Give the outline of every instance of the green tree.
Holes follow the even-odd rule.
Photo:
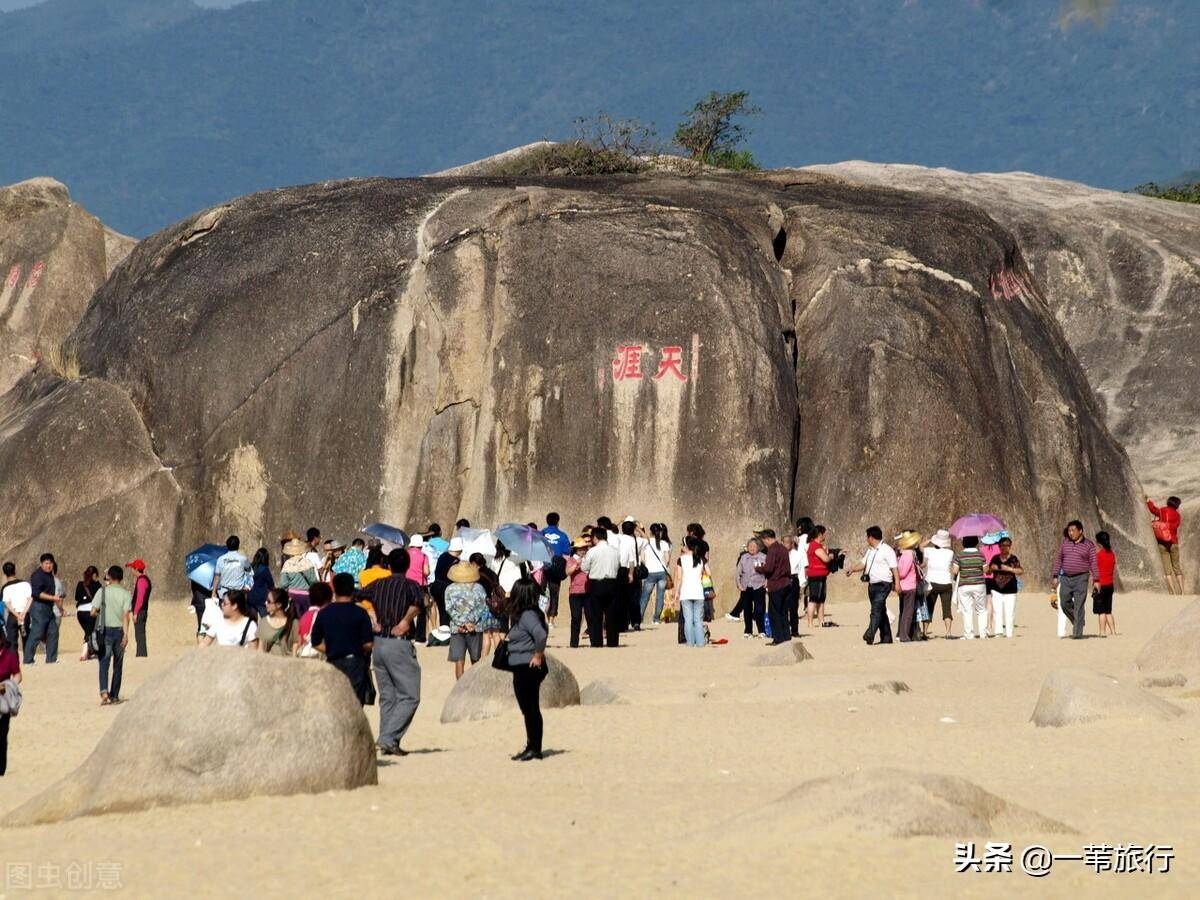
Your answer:
[[[741,119],[760,114],[762,109],[749,103],[749,93],[745,91],[723,93],[714,91],[698,102],[685,114],[686,119],[678,125],[673,137],[674,142],[693,159],[703,164],[738,169],[757,169],[751,152],[739,147],[750,133],[748,128]]]

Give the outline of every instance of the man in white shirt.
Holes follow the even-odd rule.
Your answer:
[[[808,536],[801,532],[795,537],[785,536],[785,544],[788,548],[792,584],[788,607],[789,628],[793,637],[799,637],[798,625],[802,606],[807,609],[806,580]]]
[[[866,531],[868,547],[861,564],[846,570],[847,577],[864,572],[862,580],[867,583],[870,606],[870,622],[863,637],[866,644],[873,645],[876,632],[880,635],[880,644],[892,643],[891,629],[887,614],[886,601],[888,594],[893,590],[899,593],[898,561],[894,549],[884,542],[882,529],[878,526],[872,526]]]
[[[215,574],[211,594],[212,598],[223,598],[230,590],[242,590],[249,591],[253,584],[253,573],[251,564],[244,554],[240,552],[240,538],[233,534],[226,541],[226,552],[215,561]]]
[[[607,647],[619,646],[620,623],[618,619],[617,576],[620,565],[619,550],[608,542],[606,529],[593,527],[591,534],[592,547],[582,561],[581,567],[589,576],[586,606],[590,644],[593,648],[603,646],[602,636],[607,635]]]

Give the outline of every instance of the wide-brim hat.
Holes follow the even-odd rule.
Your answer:
[[[450,567],[447,574],[447,578],[452,582],[459,583],[473,583],[478,582],[480,577],[478,567],[467,561],[461,561]]]
[[[328,541],[327,547],[329,551],[346,550],[346,545],[341,542],[336,540]]]
[[[990,546],[998,543],[1004,538],[1009,537],[1009,533],[1004,530],[991,532],[984,535],[980,540],[984,545]]]
[[[940,529],[929,539],[932,545],[941,549],[948,549],[951,544],[951,536],[948,530],[944,529]]]
[[[896,548],[902,550],[908,550],[913,549],[919,546],[922,540],[922,536],[920,532],[912,531],[905,531],[900,534],[896,540]]]
[[[572,549],[583,549],[589,547],[590,545],[589,539],[584,537],[578,537],[572,541]]]
[[[299,556],[308,552],[310,548],[308,544],[298,538],[291,538],[283,545],[282,552],[288,556]]]

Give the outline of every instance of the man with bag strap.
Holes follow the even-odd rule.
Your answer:
[[[94,632],[100,632],[102,636],[97,636],[102,642],[99,660],[99,684],[101,705],[108,705],[120,702],[124,650],[128,643],[132,614],[132,596],[122,585],[124,570],[119,566],[114,565],[107,570],[104,585],[94,601],[94,608],[98,605]],[[110,684],[109,675],[110,664],[113,672]]]

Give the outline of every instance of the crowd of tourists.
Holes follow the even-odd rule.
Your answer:
[[[543,525],[514,526],[546,548],[540,559],[526,559],[461,519],[448,540],[437,523],[397,543],[357,537],[350,544],[324,539],[319,528],[282,534],[276,564],[268,547],[247,556],[233,534],[211,565],[211,577],[191,580],[198,643],[326,661],[345,674],[359,703],[380,706],[379,750],[386,755],[405,755],[400,745],[420,705],[421,669],[414,645],[445,646],[457,679],[483,658],[512,674],[514,694],[525,721],[526,745],[514,760],[542,759],[543,727],[538,694],[548,671],[545,656],[549,634],[558,624],[563,586],[567,595],[568,647],[618,648],[623,634],[666,622],[676,622],[679,643],[693,648],[728,642],[711,634],[717,598],[705,528],[693,521],[676,547],[664,522],[644,526],[630,515],[618,524],[602,515],[571,539],[551,512]],[[1014,538],[1004,528],[954,537],[943,527],[927,537],[914,529],[902,530],[888,543],[880,526],[866,528],[862,559],[848,565],[848,551],[832,545],[826,527],[802,516],[782,534],[769,527],[754,529],[732,567],[738,597],[724,618],[743,623],[743,639],[764,638],[777,646],[811,630],[836,625],[826,611],[829,579],[841,572],[866,586],[869,614],[863,638],[867,644],[928,640],[939,612],[945,638],[952,638],[956,610],[963,639],[1014,637],[1018,596],[1032,578],[1014,551]],[[132,633],[138,656],[146,656],[146,626],[152,583],[143,559],[121,566],[87,567],[75,587],[75,615],[82,634],[81,660],[97,659],[101,704],[120,703],[125,649]],[[0,641],[0,775],[5,769],[9,719],[20,703],[21,664],[32,665],[42,644],[47,665],[56,662],[67,593],[53,554],[45,553],[28,579],[21,580],[12,561],[4,563],[0,603],[5,626]],[[1047,576],[1060,637],[1083,638],[1089,598],[1101,635],[1117,634],[1112,602],[1118,563],[1108,534],[1102,530],[1091,541],[1078,520],[1068,523]],[[1180,499],[1172,496],[1162,508],[1147,500],[1171,593],[1185,589],[1179,559]],[[886,601],[897,594],[894,615]]]

